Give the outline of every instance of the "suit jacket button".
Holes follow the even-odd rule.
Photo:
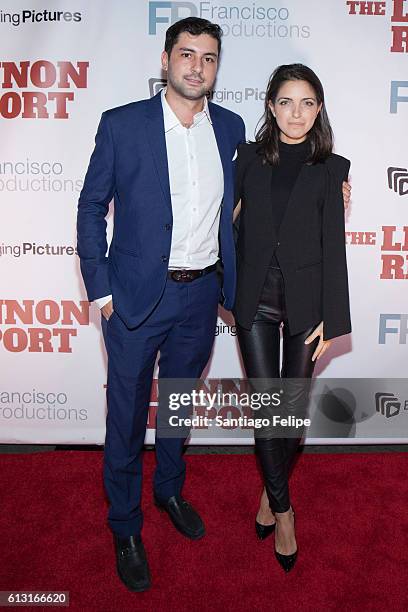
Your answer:
[[[166,231],[169,231],[171,229],[171,225],[170,224],[166,224],[164,227]]]
[[[277,242],[277,246],[280,246],[280,242]]]
[[[167,262],[168,258],[167,256],[163,255],[161,257],[162,262]]]

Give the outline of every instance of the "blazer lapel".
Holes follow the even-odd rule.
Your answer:
[[[148,101],[146,114],[147,140],[150,146],[157,172],[162,191],[166,202],[171,210],[171,201],[169,177],[167,152],[166,145],[163,114],[161,99],[161,91]]]
[[[269,163],[263,163],[261,156],[259,158],[262,169],[259,175],[259,193],[264,193],[264,199],[263,206],[265,227],[270,229],[270,235],[273,243],[276,243],[277,237],[276,224],[274,220],[273,202],[272,195],[272,187],[271,183],[272,179],[272,169]]]
[[[258,166],[256,173],[256,186],[253,192],[254,200],[250,198],[246,204],[246,206],[258,208],[255,213],[260,233],[264,238],[268,244],[276,242],[277,238],[273,212],[273,204],[271,183],[272,177],[272,169],[269,163],[263,163],[262,156],[256,155],[256,163]]]
[[[209,103],[209,110],[217,144],[223,169],[224,181],[224,196],[232,186],[232,159],[230,149],[228,145],[229,140],[228,135],[222,120],[220,118],[216,108],[213,104]]]
[[[295,210],[298,203],[302,203],[304,200],[304,194],[308,192],[308,187],[313,174],[316,170],[316,167],[312,165],[304,164],[301,169],[290,194],[286,209],[279,230],[279,235],[284,232],[286,226],[290,227],[293,222],[291,218]]]

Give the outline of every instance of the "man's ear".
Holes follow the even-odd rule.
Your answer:
[[[166,51],[163,51],[161,55],[161,58],[162,68],[165,71],[169,70],[168,69],[168,55]]]

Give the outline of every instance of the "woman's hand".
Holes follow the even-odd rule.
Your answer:
[[[331,340],[323,340],[323,320],[310,335],[305,339],[305,344],[309,344],[319,336],[319,342],[314,352],[312,357],[312,361],[318,360],[326,351],[331,345]]]
[[[351,198],[351,185],[349,182],[343,181],[342,186],[344,209],[347,209]]]

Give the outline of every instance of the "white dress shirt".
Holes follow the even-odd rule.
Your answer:
[[[219,244],[218,239],[221,205],[224,187],[222,166],[206,98],[204,98],[204,107],[202,111],[194,115],[192,125],[188,128],[183,126],[167,102],[164,89],[161,95],[163,112],[173,219],[172,236],[169,263],[169,269],[202,269],[215,263],[218,259]],[[112,299],[112,295],[94,300],[100,309]]]

